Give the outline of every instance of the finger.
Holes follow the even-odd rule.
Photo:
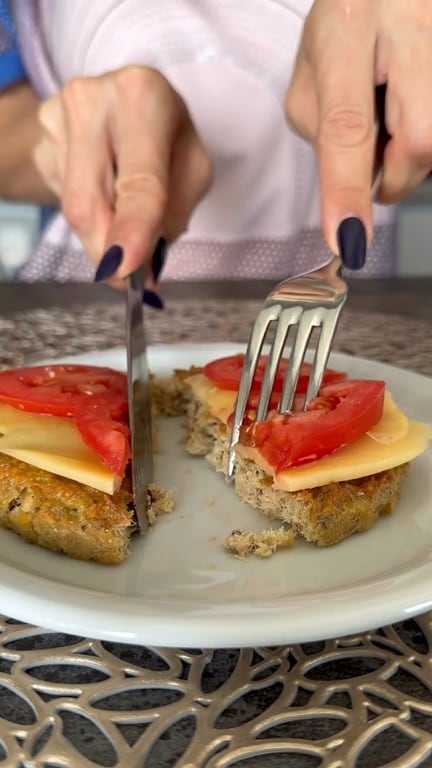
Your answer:
[[[414,190],[429,174],[432,168],[432,161],[420,160],[412,157],[409,143],[398,133],[389,143],[385,151],[384,161],[375,198],[378,202],[391,203],[401,200]]]
[[[120,85],[122,107],[111,114],[117,164],[116,198],[114,219],[107,236],[107,243],[119,243],[123,248],[123,261],[118,271],[119,277],[125,277],[133,271],[144,261],[149,263],[153,249],[162,230],[163,219],[167,208],[171,157],[176,138],[186,118],[186,111],[180,99],[160,75],[148,71],[143,76],[140,70],[125,73],[125,80]]]
[[[432,104],[430,96],[432,83],[432,34],[412,28],[408,37],[413,44],[402,47],[394,43],[391,48],[390,55],[387,91],[387,124],[392,138],[386,150],[382,181],[378,199],[389,202],[401,199],[414,189],[428,174],[432,166]],[[414,55],[415,47],[416,77],[412,78],[409,65]]]
[[[34,160],[39,171],[52,190],[60,197],[62,186],[62,181],[64,177],[66,162],[67,139],[66,122],[63,107],[59,95],[43,101],[38,111],[38,121],[42,128],[42,136],[34,151]]]
[[[180,134],[177,139],[170,171],[168,202],[163,222],[163,232],[169,240],[174,240],[186,229],[192,212],[199,201],[203,197],[210,185],[212,177],[212,167],[209,157],[192,124],[188,122],[185,128]]]
[[[402,200],[417,188],[429,175],[432,168],[432,162],[428,168],[419,169],[414,165],[407,165],[404,169],[405,161],[400,156],[395,160],[397,146],[393,146],[389,148],[388,159],[388,164],[394,166],[399,165],[397,176],[395,179],[392,171],[392,178],[389,179],[384,169],[376,195],[377,202],[386,203],[394,203]],[[405,156],[405,151],[403,148],[399,155]]]
[[[80,239],[89,255],[95,262],[99,262],[104,249],[107,233],[113,217],[113,165],[106,123],[106,109],[104,104],[103,83],[96,78],[86,80],[72,81],[63,89],[63,98],[65,106],[67,141],[65,169],[62,190],[62,207],[65,217]]]
[[[64,111],[60,97],[57,95],[43,101],[39,108],[38,113],[39,122],[45,132],[50,136],[52,140],[60,144],[62,143],[66,132],[66,124]]]
[[[371,234],[371,183],[374,149],[374,53],[375,37],[373,24],[361,14],[341,16],[337,25],[330,16],[326,29],[321,32],[313,65],[316,81],[318,108],[318,121],[316,143],[320,176],[321,209],[324,234],[332,251],[338,252],[336,233],[341,220],[353,216],[363,221],[370,240]]]
[[[304,47],[301,44],[290,84],[285,97],[285,114],[290,125],[299,135],[303,137],[311,143],[314,142],[317,134],[318,112],[317,98],[314,77],[310,63],[307,58]]]
[[[63,174],[59,160],[59,155],[57,147],[47,136],[43,136],[33,150],[33,160],[36,167],[42,177],[51,190],[59,197],[61,196]]]

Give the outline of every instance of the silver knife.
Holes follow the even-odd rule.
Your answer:
[[[149,525],[148,511],[150,506],[149,485],[153,480],[152,425],[150,395],[150,376],[148,363],[142,299],[146,268],[141,266],[127,278],[126,329],[128,402],[129,406],[129,422],[131,433],[131,451],[132,487],[138,530],[143,535],[147,532]]]

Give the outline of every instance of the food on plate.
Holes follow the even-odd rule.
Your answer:
[[[292,547],[295,540],[295,534],[293,530],[281,525],[278,529],[269,528],[258,533],[244,530],[233,530],[224,540],[224,546],[227,551],[239,559],[245,559],[250,556],[254,555],[259,558],[266,558],[270,556],[279,549]]]
[[[130,536],[136,529],[129,471],[130,437],[128,422],[127,379],[124,373],[105,367],[82,365],[57,364],[0,371],[0,525],[16,532],[28,541],[77,558],[111,564],[122,562],[128,552]],[[171,510],[172,502],[167,493],[151,487],[152,516]]]
[[[272,394],[269,417],[258,423],[255,418],[260,383],[266,360],[261,358],[236,451],[234,486],[239,497],[271,519],[281,520],[292,533],[321,546],[332,545],[356,532],[366,531],[383,514],[392,511],[400,494],[410,462],[425,449],[432,434],[431,426],[410,420],[395,404],[383,381],[350,379],[345,372],[327,370],[318,396],[303,410],[309,367],[305,363],[300,376],[292,413],[280,415],[276,410],[287,361],[282,362]],[[178,385],[186,393],[188,416],[186,449],[189,453],[206,457],[216,470],[226,475],[230,426],[244,355],[235,355],[210,362],[201,369],[177,374]],[[253,551],[259,549],[256,539],[242,539],[241,532],[235,531],[236,537],[227,539],[227,547],[241,556],[251,547]],[[288,543],[284,536],[274,536],[272,541],[264,537],[266,553]]]
[[[410,461],[424,451],[432,434],[431,426],[410,420],[395,404],[383,381],[350,379],[345,371],[327,369],[319,395],[303,410],[310,365],[304,364],[300,375],[292,412],[282,415],[276,412],[287,361],[282,361],[271,398],[269,417],[257,423],[256,412],[260,385],[266,360],[261,358],[253,385],[236,452],[234,486],[239,497],[271,519],[281,521],[280,527],[255,533],[237,530],[235,518],[225,547],[240,558],[252,553],[264,558],[279,548],[290,547],[297,535],[320,546],[335,544],[355,532],[367,530],[381,514],[392,511],[402,489]],[[128,551],[130,538],[136,527],[130,477],[130,445],[126,376],[122,372],[99,366],[60,364],[0,371],[0,526],[13,530],[31,542],[78,558],[112,564],[123,561]],[[216,470],[226,475],[230,426],[244,356],[235,355],[178,372],[165,379],[153,378],[151,390],[154,414],[172,416],[187,411],[187,452],[206,457]],[[174,508],[170,493],[150,487],[152,518]]]

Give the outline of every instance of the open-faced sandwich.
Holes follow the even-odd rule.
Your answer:
[[[283,521],[284,528],[320,546],[335,544],[355,532],[366,531],[382,513],[391,512],[399,496],[410,462],[424,451],[432,434],[430,425],[412,421],[397,407],[383,381],[350,379],[345,372],[327,370],[318,396],[303,411],[304,399],[310,366],[305,363],[299,379],[293,412],[282,415],[276,412],[287,361],[281,363],[272,396],[271,411],[263,422],[255,421],[255,412],[262,375],[266,360],[262,357],[254,382],[247,412],[236,449],[235,489],[240,498],[270,518]],[[209,363],[188,373],[179,371],[177,378],[188,399],[187,450],[192,454],[203,455],[219,471],[226,475],[230,426],[243,360],[242,353]],[[242,556],[252,541],[246,532],[236,531],[230,540],[233,551]]]
[[[59,364],[0,371],[0,525],[16,532],[28,541],[77,558],[111,564],[121,562],[127,555],[130,536],[136,528],[129,470],[130,446],[126,376],[122,372],[98,366]],[[160,503],[168,511],[171,501],[164,493],[152,488],[155,515]]]
[[[239,497],[271,519],[283,521],[281,528],[264,533],[264,541],[244,531],[236,531],[227,539],[230,551],[242,557],[257,546],[266,554],[300,536],[320,546],[335,544],[353,533],[367,530],[382,513],[391,512],[399,496],[410,462],[425,449],[432,434],[431,426],[410,420],[394,402],[383,381],[352,380],[343,372],[327,369],[319,395],[304,411],[302,406],[310,367],[303,365],[293,411],[282,416],[276,412],[286,361],[281,365],[274,389],[269,417],[259,423],[254,418],[265,358],[260,361],[236,452],[234,487]],[[31,542],[76,558],[112,564],[121,562],[128,553],[130,537],[136,526],[130,478],[130,447],[126,376],[122,372],[98,366],[60,364],[0,371],[0,526],[13,530]],[[177,371],[167,380],[154,379],[152,389],[154,412],[165,416],[187,411],[187,452],[205,457],[216,469],[226,475],[230,426],[243,359],[240,353],[187,371]],[[170,494],[151,487],[153,516],[174,508]]]

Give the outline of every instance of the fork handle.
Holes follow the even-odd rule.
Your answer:
[[[372,178],[372,196],[374,197],[380,185],[381,180],[385,149],[391,137],[386,127],[385,116],[385,107],[387,88],[386,84],[375,87],[375,118],[376,132],[375,149],[374,164]]]

